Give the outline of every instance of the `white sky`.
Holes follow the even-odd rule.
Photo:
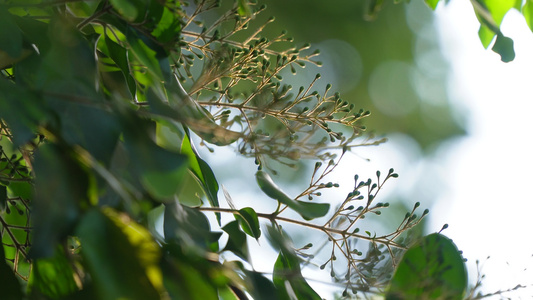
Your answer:
[[[533,243],[531,239],[533,196],[530,189],[533,184],[533,144],[530,140],[533,127],[532,109],[533,63],[533,36],[522,16],[516,11],[510,12],[504,20],[501,31],[515,41],[516,59],[506,64],[501,62],[498,55],[489,50],[484,50],[477,36],[478,24],[469,1],[455,1],[445,6],[441,3],[437,10],[437,21],[444,53],[450,60],[452,72],[449,88],[452,99],[468,111],[467,137],[442,149],[446,159],[441,162],[448,184],[443,196],[433,208],[430,220],[434,229],[447,222],[451,226],[444,233],[453,239],[469,261],[470,273],[474,273],[475,259],[484,261],[489,254],[492,258],[485,262],[485,292],[511,288],[519,284],[531,284],[533,280],[531,272],[523,269],[532,266]],[[508,295],[515,299],[519,296],[529,299],[533,294],[533,289],[529,288],[519,293]]]

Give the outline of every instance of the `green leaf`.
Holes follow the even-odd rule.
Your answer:
[[[236,213],[235,218],[239,221],[240,225],[244,232],[257,240],[261,235],[259,220],[257,215],[254,209],[250,207],[246,207],[239,210],[237,215]]]
[[[522,13],[531,31],[533,31],[533,1],[529,0],[528,0],[522,8]]]
[[[10,182],[9,186],[8,187],[8,191],[15,197],[20,197],[23,199],[28,200],[32,200],[34,196],[33,197],[34,192],[34,188],[31,183],[22,181],[17,181],[19,182]]]
[[[122,72],[126,80],[130,92],[133,97],[136,91],[136,84],[134,79],[131,74],[130,67],[128,61],[127,54],[127,50],[112,40],[106,35],[105,39],[105,43],[107,47],[109,57],[115,62]]]
[[[186,156],[181,154],[170,151],[159,146],[150,138],[153,124],[143,119],[141,119],[132,112],[127,112],[122,117],[123,128],[127,129],[124,133],[125,146],[128,152],[132,168],[145,189],[157,200],[163,202],[172,201],[174,195],[179,188],[182,182],[187,169],[187,164],[188,160]]]
[[[440,0],[424,0],[427,5],[433,10],[435,10]]]
[[[199,181],[201,185],[207,196],[209,202],[212,207],[219,207],[218,195],[219,187],[218,183],[213,172],[208,164],[202,159],[200,157],[197,152],[194,148],[190,140],[190,136],[188,130],[186,130],[186,135],[183,139],[181,147],[181,153],[185,155],[189,158],[189,163],[190,169]],[[220,213],[215,213],[216,217],[219,224],[220,225],[221,216]]]
[[[301,299],[320,300],[322,299],[309,285],[301,274],[300,263],[294,252],[281,251],[274,265],[273,278],[273,282],[278,291],[278,295],[280,299]]]
[[[256,174],[256,179],[259,186],[264,193],[268,196],[286,205],[292,209],[300,214],[304,219],[309,220],[325,216],[328,213],[330,205],[326,203],[316,203],[306,202],[295,200],[286,195],[272,180],[270,176],[266,173],[260,170]]]
[[[151,75],[152,84],[157,84],[163,81],[167,82],[173,79],[168,59],[168,56],[165,50],[151,41],[141,33],[138,32],[135,28],[128,26],[125,33],[127,41],[130,46],[130,49],[133,55],[141,64],[145,66]]]
[[[9,300],[23,300],[23,295],[21,285],[13,271],[6,261],[5,256],[4,247],[2,243],[0,246],[0,290],[2,294],[2,299]]]
[[[516,4],[517,0],[482,0],[483,3],[490,13],[492,17],[492,18],[498,27],[500,26],[502,21],[504,17],[510,9],[516,6]]]
[[[42,99],[27,89],[20,85],[11,83],[2,77],[0,80],[0,117],[8,123],[9,128],[13,135],[13,143],[15,147],[22,145],[35,137],[35,133],[38,126],[46,121],[50,118],[49,109],[44,104]]]
[[[244,269],[243,271],[247,279],[247,283],[250,285],[247,288],[247,292],[251,295],[253,299],[258,300],[274,300],[281,299],[277,297],[277,291],[272,281],[271,281],[261,274],[261,273]]]
[[[33,258],[50,257],[54,255],[57,243],[71,235],[74,225],[78,221],[81,203],[88,203],[88,175],[83,169],[70,155],[67,149],[54,144],[45,144],[39,148],[33,163],[35,175],[35,198],[32,204],[33,240],[30,254]]]
[[[251,9],[249,5],[248,0],[238,0],[237,3],[238,3],[237,10],[238,14],[243,17],[248,17],[252,15]]]
[[[206,250],[215,252],[218,251],[218,240],[222,234],[221,232],[212,232],[208,220],[204,214],[197,210],[177,203],[167,203],[165,206],[163,227],[165,239],[168,243],[173,242],[182,242],[198,249]]]
[[[512,39],[504,36],[504,35],[500,33],[497,36],[496,42],[492,48],[492,50],[500,55],[503,62],[509,62],[513,60],[514,60],[515,56],[514,47],[514,43]]]
[[[384,0],[367,0],[367,4],[365,16],[367,19],[371,20],[375,19],[379,11],[381,10],[384,3]]]
[[[223,250],[232,252],[246,261],[249,261],[249,254],[246,239],[246,234],[241,231],[239,227],[238,221],[232,221],[221,228],[229,235],[228,240],[226,245]]]
[[[98,210],[92,208],[84,215],[76,229],[76,233],[79,237],[82,247],[83,262],[87,269],[98,295],[98,299],[159,299],[160,295],[148,277],[145,268],[141,263],[139,257],[140,249],[133,247],[127,236],[111,219]]]
[[[455,244],[448,238],[438,233],[434,233],[423,238],[420,242],[409,248],[402,258],[391,281],[389,289],[385,299],[463,299],[468,283],[466,269],[463,259]]]
[[[160,42],[164,44],[173,44],[180,36],[179,34],[181,30],[181,22],[179,18],[166,7],[165,6],[161,17],[155,28],[152,32],[152,35]],[[155,0],[151,2],[156,2]]]
[[[225,281],[221,271],[215,268],[215,264],[197,253],[192,251],[184,251],[176,244],[172,244],[165,247],[165,255],[160,265],[164,275],[163,279],[166,289],[172,299],[181,300],[194,300],[219,299],[217,293],[217,286]],[[216,282],[211,276],[218,274]]]
[[[123,17],[127,20],[131,22],[136,21],[140,21],[142,20],[147,9],[147,1],[141,0],[109,0],[115,10]]]
[[[2,211],[6,208],[7,202],[7,187],[1,184],[0,185],[0,210],[2,210]]]
[[[489,47],[496,33],[493,31],[488,27],[482,23],[478,31],[478,35],[483,46],[486,50]]]
[[[3,30],[0,30],[0,51],[3,50],[9,57],[14,58],[19,58],[22,54],[23,44],[23,40],[21,32],[17,25],[14,21],[11,14],[7,10],[3,5],[0,9],[0,28]]]
[[[50,258],[42,258],[33,261],[30,278],[28,284],[33,295],[35,296],[35,293],[42,294],[48,298],[59,299],[77,291],[78,287],[74,279],[74,271],[61,246],[58,246],[54,256]]]

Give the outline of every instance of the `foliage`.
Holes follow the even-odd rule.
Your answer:
[[[402,282],[408,271],[399,272],[419,246],[408,233],[429,211],[417,215],[418,202],[393,232],[379,235],[371,229],[360,232],[369,215],[379,216],[390,204],[374,201],[386,181],[398,177],[392,168],[384,177],[378,170],[375,179],[360,180],[356,174],[353,189],[340,204],[314,202],[325,190],[339,185],[325,180],[352,148],[382,143],[365,133],[360,120],[370,115],[332,93],[330,84],[322,91],[313,90],[319,75],[307,85],[295,89],[283,83],[280,71],[287,69],[294,73],[307,64],[317,64],[308,45],[296,47],[284,32],[270,38],[261,36],[264,25],[251,25],[264,7],[248,1],[236,1],[230,8],[221,8],[220,18],[210,21],[208,15],[222,4],[218,1],[196,1],[193,6],[181,1],[116,0],[86,1],[18,1],[0,2],[0,66],[1,70],[0,87],[0,204],[4,261],[0,264],[3,298],[144,299],[246,299],[247,294],[255,299],[320,299],[302,274],[302,267],[310,264],[322,249],[331,249],[328,260],[317,262],[322,270],[327,268],[332,279],[344,288],[343,296],[359,293],[385,293],[390,282]],[[241,155],[252,157],[258,166],[256,177],[260,189],[278,205],[273,212],[258,212],[252,207],[235,208],[228,192],[223,192],[230,208],[223,208],[218,197],[220,187],[215,173],[194,147],[198,139],[200,145],[234,146]],[[290,197],[276,185],[268,173],[275,174],[274,161],[291,166],[302,158],[317,160],[308,187],[295,197]],[[264,231],[278,255],[271,279],[252,269],[247,235],[258,240]],[[312,243],[297,248],[280,223],[289,223],[322,233],[328,241],[311,255]],[[436,267],[465,268],[454,244],[438,235],[442,248],[425,250],[426,256],[443,255]],[[446,283],[449,278],[431,269],[427,276]],[[235,221],[222,224],[221,214],[235,215]],[[286,217],[291,210],[305,219]],[[434,235],[424,238],[421,245],[430,244]],[[155,225],[160,218],[164,219],[162,231]],[[217,222],[210,222],[207,216],[213,212]],[[421,269],[435,266],[431,263],[422,262]],[[235,254],[239,259],[227,259],[227,252]]]
[[[532,16],[533,2],[529,0],[525,1],[517,0],[473,0],[471,3],[480,24],[478,34],[481,42],[486,49],[492,45],[492,50],[500,55],[503,62],[509,62],[515,59],[513,40],[503,34],[500,28],[505,15],[514,8],[524,16],[530,29],[533,30]],[[434,10],[440,1],[438,0],[424,0]]]

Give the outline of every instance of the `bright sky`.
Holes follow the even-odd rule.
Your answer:
[[[507,15],[502,26],[502,32],[515,41],[516,59],[506,64],[501,62],[498,55],[489,50],[484,50],[477,37],[478,25],[469,1],[454,1],[445,6],[441,3],[437,11],[437,21],[444,53],[450,60],[452,71],[449,87],[452,100],[468,111],[467,137],[459,141],[455,141],[441,150],[447,158],[441,162],[447,183],[447,189],[432,211],[430,223],[434,229],[447,222],[450,226],[444,233],[453,239],[469,261],[469,272],[474,274],[476,258],[484,261],[489,254],[492,258],[485,262],[485,293],[511,288],[519,284],[533,284],[532,272],[523,268],[533,267],[533,243],[531,239],[533,196],[529,189],[533,181],[533,144],[530,140],[533,123],[532,113],[533,57],[533,36],[522,16],[514,10]],[[519,293],[507,295],[514,299],[519,295],[529,299],[533,294],[533,287]]]

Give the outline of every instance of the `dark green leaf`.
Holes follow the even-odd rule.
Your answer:
[[[386,299],[462,299],[467,287],[467,275],[465,265],[462,256],[453,242],[448,238],[438,233],[434,233],[425,237],[418,243],[407,250],[399,264],[391,281],[389,289],[387,293]]]
[[[36,195],[32,207],[32,215],[34,231],[32,247],[30,253],[34,258],[51,257],[55,252],[57,243],[72,234],[73,226],[78,220],[80,212],[80,205],[88,200],[87,192],[89,179],[88,175],[76,161],[70,157],[68,150],[57,145],[51,144],[45,144],[39,148],[33,164],[35,175],[35,185]]]
[[[27,142],[35,137],[35,132],[38,126],[50,119],[49,109],[45,106],[41,98],[23,87],[12,83],[0,77],[0,117],[7,122],[13,135],[13,145],[17,147]]]
[[[501,33],[497,35],[496,41],[493,47],[492,46],[492,50],[500,55],[503,62],[509,62],[513,60],[514,60],[515,56],[514,47],[514,43],[512,39],[505,36]]]
[[[194,300],[219,299],[217,293],[217,286],[224,282],[223,278],[218,277],[218,282],[210,278],[215,274],[220,274],[219,270],[215,269],[213,263],[197,253],[192,251],[183,251],[176,243],[165,247],[165,255],[161,263],[161,267],[164,276],[163,278],[165,287],[172,299],[179,300]]]
[[[217,242],[222,233],[218,232],[212,232],[208,220],[204,214],[197,210],[177,203],[169,203],[165,204],[164,221],[163,225],[165,240],[168,242],[175,242],[184,241],[191,246],[195,246],[200,249],[204,249],[212,251],[219,251]]]
[[[142,0],[111,0],[110,2],[115,10],[124,18],[129,21],[136,21],[138,22],[142,20],[147,9],[148,1]]]
[[[128,152],[131,166],[137,176],[144,187],[156,200],[164,202],[171,201],[172,197],[178,189],[183,179],[187,168],[187,156],[170,151],[159,146],[150,138],[152,123],[139,118],[131,112],[123,114],[123,128],[129,129],[124,134],[125,146]]]
[[[330,205],[326,203],[316,203],[306,202],[295,200],[286,195],[272,180],[270,176],[266,173],[262,171],[257,171],[256,176],[257,182],[262,191],[268,196],[286,205],[301,215],[304,219],[309,220],[325,216],[328,213]]]
[[[190,169],[199,181],[203,188],[212,207],[219,207],[218,194],[219,186],[213,172],[207,163],[202,159],[200,157],[190,141],[190,136],[188,130],[186,130],[187,135],[183,139],[181,147],[181,153],[185,155],[189,158],[189,163]],[[220,220],[221,218],[220,213],[216,213],[217,220],[220,226]]]
[[[21,181],[17,181],[19,182],[10,182],[8,189],[13,196],[16,197],[20,197],[23,199],[27,200],[31,200],[33,199],[34,187],[30,184],[32,183]]]
[[[17,25],[14,21],[11,14],[7,10],[3,5],[0,9],[0,52],[4,51],[12,58],[17,58],[22,55],[23,41],[21,32]],[[4,64],[0,62],[0,66]]]
[[[249,284],[248,289],[247,287],[247,292],[249,292],[253,299],[258,300],[274,300],[281,299],[277,297],[277,292],[273,282],[268,279],[260,273],[253,271],[243,270]]]
[[[170,66],[167,55],[165,50],[159,46],[132,27],[128,26],[126,33],[126,38],[132,53],[137,60],[145,66],[151,75],[152,85],[163,81],[168,82],[174,79],[170,70]]]
[[[246,261],[249,261],[249,254],[247,245],[246,240],[246,234],[241,231],[239,227],[238,221],[232,221],[221,228],[229,235],[227,244],[223,250],[232,252]]]
[[[167,7],[164,7],[160,21],[155,24],[157,24],[156,28],[152,31],[152,35],[157,38],[158,41],[164,44],[168,43],[171,44],[179,38],[179,33],[181,29],[181,24],[180,19],[176,18],[176,15],[170,11]],[[151,2],[156,2],[155,0]]]
[[[9,300],[23,300],[23,295],[21,285],[16,276],[11,268],[7,263],[5,259],[4,247],[2,243],[0,246],[0,290],[2,294],[2,299]]]
[[[261,235],[260,224],[256,213],[253,209],[249,207],[244,208],[239,210],[235,217],[239,222],[244,232],[257,240]]]
[[[275,263],[273,274],[273,280],[274,286],[277,288],[279,299],[313,299],[320,300],[322,299],[309,285],[301,274],[300,263],[294,252],[281,251]]]
[[[92,209],[85,214],[77,227],[76,232],[80,239],[82,247],[82,255],[86,266],[98,295],[98,299],[159,299],[159,292],[155,289],[139,259],[139,249],[133,247],[128,238],[114,222],[100,211]]]
[[[33,295],[40,294],[52,299],[59,299],[77,291],[78,289],[77,285],[74,279],[74,271],[61,246],[58,246],[54,256],[50,258],[42,258],[33,261],[30,278],[28,284]]]
[[[7,187],[1,184],[0,185],[0,210],[4,211],[3,210],[5,209],[7,201]]]
[[[121,46],[112,40],[107,36],[105,38],[105,43],[109,52],[109,56],[113,59],[122,72],[126,80],[130,92],[133,97],[136,91],[136,84],[134,79],[131,74],[130,67],[128,62],[127,53],[126,49]]]

